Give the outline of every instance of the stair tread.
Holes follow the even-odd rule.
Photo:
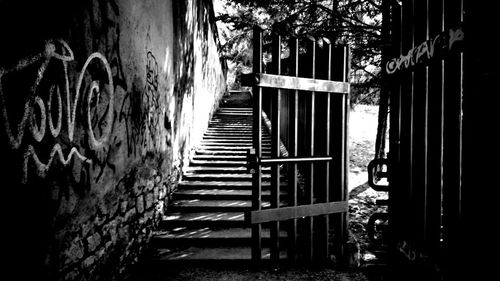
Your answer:
[[[216,187],[218,186],[222,186],[247,187],[251,187],[252,185],[252,181],[248,180],[250,181],[182,181],[179,183],[179,187],[188,186],[198,186],[201,188],[204,186],[212,186]],[[270,182],[266,181],[262,181],[262,186],[270,186]],[[281,186],[286,186],[285,182],[281,181]]]
[[[184,199],[182,200],[176,200],[172,203],[171,207],[178,208],[213,208],[229,210],[232,209],[238,209],[242,208],[249,209],[253,206],[251,200],[212,200],[190,199]],[[270,207],[270,202],[262,201],[261,205],[263,209]]]
[[[218,145],[216,146],[201,146],[197,147],[197,149],[202,150],[207,150],[205,151],[212,150],[220,151],[224,150],[228,151],[232,151],[237,150],[235,151],[240,151],[242,150],[246,152],[247,151],[254,146],[250,145],[246,145],[230,146],[222,146]],[[262,151],[269,151],[271,150],[271,146],[269,145],[263,145],[262,149],[264,150]]]
[[[236,165],[246,165],[247,163],[246,161],[230,160],[200,160],[192,159],[190,163],[195,165],[198,164],[211,164],[215,165],[219,164]]]
[[[236,150],[238,151],[230,150],[208,150],[198,149],[194,152],[196,152],[196,155],[233,155],[246,156],[248,152],[249,151],[241,150]],[[268,150],[264,152],[263,155],[268,156],[270,156],[270,150]]]
[[[251,228],[247,227],[236,227],[230,228],[210,227],[192,228],[184,227],[177,227],[169,230],[164,230],[156,231],[152,234],[154,239],[170,239],[174,240],[180,238],[187,239],[251,239]],[[261,232],[261,238],[270,238],[270,230],[267,228],[263,228]],[[280,237],[286,237],[287,235],[286,231],[280,231]]]
[[[157,261],[173,261],[177,260],[188,261],[208,261],[212,260],[243,261],[251,261],[251,247],[191,247],[179,250],[160,249],[157,253]],[[262,248],[262,259],[270,259],[270,253],[268,248]],[[280,252],[280,259],[286,259],[286,252]]]
[[[225,159],[229,160],[240,159],[246,159],[246,155],[196,155],[192,158],[195,159]]]
[[[197,178],[201,178],[199,179],[206,178],[221,179],[230,178],[247,180],[252,178],[252,174],[246,173],[185,173],[183,176],[184,179]],[[263,177],[261,178],[270,178],[270,174],[265,174],[261,176]]]
[[[164,215],[162,219],[164,222],[175,221],[205,221],[205,222],[209,221],[240,222],[244,222],[244,212],[232,212],[195,212],[189,213],[175,212],[171,212]]]
[[[189,167],[185,170],[187,174],[188,173],[203,173],[208,172],[206,173],[217,172],[229,172],[227,171],[234,172],[241,172],[248,173],[247,167],[234,167],[230,168],[224,167],[218,167],[216,166],[212,167],[206,166],[202,167],[198,166],[191,166],[193,167]],[[270,171],[271,167],[262,167],[263,172],[264,171]]]
[[[231,189],[185,189],[183,190],[179,190],[174,193],[174,197],[176,195],[182,195],[189,196],[187,195],[198,196],[208,195],[219,196],[249,196],[253,195],[251,190]],[[268,190],[263,190],[262,192],[262,196],[270,196],[270,191]],[[283,191],[281,191],[281,195],[287,195],[287,193]]]

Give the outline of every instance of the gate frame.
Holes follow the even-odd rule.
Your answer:
[[[306,261],[330,259],[329,239],[330,227],[328,214],[341,214],[335,222],[337,247],[337,254],[343,257],[343,246],[347,237],[347,214],[348,210],[347,195],[348,161],[348,120],[350,85],[347,81],[349,70],[349,52],[347,47],[342,47],[342,60],[335,74],[341,81],[332,81],[332,46],[327,42],[328,63],[326,80],[315,79],[316,42],[311,40],[312,52],[312,72],[310,78],[299,77],[299,42],[297,38],[290,40],[290,55],[294,76],[282,76],[281,59],[281,36],[273,34],[272,51],[274,59],[273,64],[274,74],[263,73],[263,30],[256,26],[253,31],[253,73],[242,78],[244,84],[253,87],[253,139],[254,147],[248,152],[248,161],[249,169],[252,174],[252,211],[245,213],[246,221],[252,225],[252,260],[258,263],[262,260],[262,223],[271,223],[271,261],[276,262],[280,261],[279,230],[279,221],[291,220],[291,226],[288,230],[288,260],[293,263],[298,260],[297,245],[297,219],[306,217],[307,231],[307,246]],[[298,172],[297,163],[311,163],[311,180],[314,173],[314,163],[325,162],[327,171],[324,203],[314,203],[313,185],[312,181],[307,194],[309,204],[297,205]],[[298,122],[299,91],[310,91],[311,100],[310,157],[298,157],[297,130]],[[291,153],[288,157],[280,157],[280,106],[282,89],[292,90],[294,100],[292,113],[293,117]],[[327,94],[327,112],[326,155],[316,156],[314,146],[315,92]],[[272,158],[262,158],[262,106],[263,88],[272,88],[277,90],[273,96],[272,141]],[[292,206],[280,208],[280,170],[279,165],[285,163],[292,164],[289,186]],[[326,234],[322,244],[325,248],[320,259],[315,255],[313,238],[314,232],[314,217],[324,216]],[[271,165],[271,208],[262,210],[262,165]],[[340,95],[338,108],[332,108],[332,93]],[[329,189],[337,183],[340,189],[334,193]],[[334,125],[339,126],[339,133],[333,130]],[[337,142],[332,136],[341,136]],[[335,153],[340,157],[332,157]]]

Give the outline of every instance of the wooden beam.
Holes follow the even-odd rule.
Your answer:
[[[336,202],[332,202],[315,204],[311,205],[304,205],[292,207],[287,207],[276,209],[270,209],[247,212],[245,215],[246,217],[246,221],[252,224],[257,224],[274,221],[280,221],[305,217],[309,217],[330,214],[348,212],[348,205],[347,201],[338,201]]]
[[[244,74],[242,78],[242,83],[246,86],[251,86],[266,87],[284,89],[307,91],[324,92],[329,92],[345,94],[350,93],[350,84],[346,82],[331,81],[327,80],[307,78],[296,77],[259,73],[254,74]],[[255,75],[252,80],[249,76],[252,76]]]

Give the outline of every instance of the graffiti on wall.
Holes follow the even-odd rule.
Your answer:
[[[99,150],[105,146],[111,133],[114,114],[113,106],[114,98],[114,92],[112,75],[110,67],[105,57],[97,52],[90,55],[85,62],[76,81],[75,91],[71,91],[68,73],[68,63],[74,60],[73,52],[66,42],[62,40],[50,40],[46,42],[44,50],[37,54],[20,60],[17,64],[9,68],[0,68],[0,105],[1,117],[8,143],[13,150],[22,150],[24,167],[22,182],[26,183],[30,161],[35,165],[37,176],[44,177],[57,160],[64,166],[69,165],[75,157],[84,162],[91,163],[90,159],[81,152],[75,143],[75,132],[78,125],[84,128],[87,137],[86,142],[90,150]],[[16,104],[7,104],[6,94],[3,87],[3,79],[13,73],[37,66],[35,77],[22,104],[22,113],[20,118],[12,118],[16,109]],[[43,80],[51,63],[62,63],[62,81],[47,82]],[[49,137],[54,141],[49,154],[44,162],[33,144],[46,143]],[[48,93],[44,93],[38,88],[43,82],[51,84]],[[91,68],[93,72],[100,72],[99,76],[88,73]],[[69,150],[66,157],[63,150]]]
[[[386,67],[386,72],[389,74],[393,74],[399,71],[408,69],[416,65],[432,59],[436,57],[442,57],[444,53],[449,52],[456,43],[464,40],[464,33],[461,27],[455,29],[453,28],[449,29],[448,32],[441,33],[432,38],[409,50],[407,54],[396,58],[394,58],[387,62]]]
[[[139,152],[137,148],[142,148],[155,151],[159,148],[160,126],[160,116],[162,116],[162,110],[160,101],[158,73],[158,63],[153,53],[149,51],[146,55],[146,76],[143,90],[139,93],[131,91],[127,93],[122,103],[119,115],[119,122],[125,122],[127,139],[127,150],[129,155],[135,155]]]
[[[143,94],[144,98],[144,104],[147,111],[147,116],[145,121],[145,125],[149,134],[151,142],[153,147],[156,148],[157,141],[156,139],[159,134],[159,128],[161,108],[160,107],[158,85],[158,64],[155,57],[151,52],[147,52],[146,69],[146,80],[144,92]]]

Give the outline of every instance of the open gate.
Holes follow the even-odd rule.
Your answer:
[[[263,258],[262,227],[270,228],[270,257],[273,262],[285,259],[292,262],[300,261],[324,261],[342,257],[344,244],[347,237],[347,183],[348,169],[347,126],[350,88],[348,83],[349,61],[348,48],[344,46],[333,48],[327,40],[316,41],[312,39],[300,40],[296,38],[285,40],[279,35],[267,33],[256,26],[253,36],[253,73],[245,77],[246,84],[253,86],[254,117],[253,136],[253,148],[248,154],[249,169],[253,174],[252,211],[246,214],[246,219],[252,226],[252,259],[258,262]],[[271,151],[263,151],[262,146],[263,141],[261,132],[265,121],[271,132]],[[262,170],[271,168],[270,191],[263,188]],[[263,64],[264,53],[273,57],[270,64]],[[263,194],[270,198],[269,207],[262,203]]]

